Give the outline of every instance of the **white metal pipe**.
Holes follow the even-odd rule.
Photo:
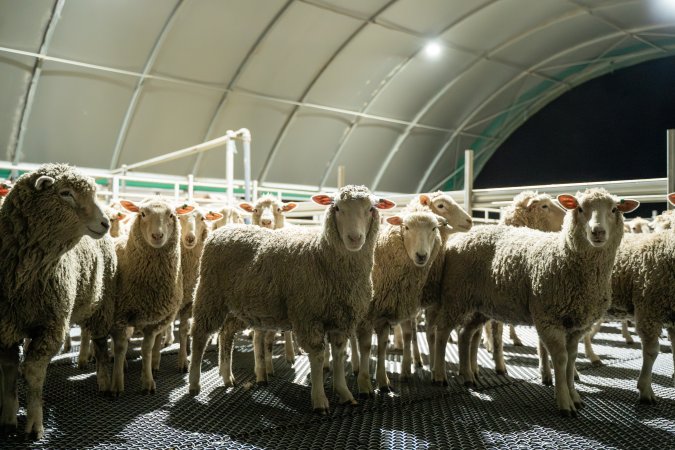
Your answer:
[[[234,155],[236,152],[236,143],[231,139],[227,141],[226,168],[227,190],[228,200],[231,205],[234,201]]]
[[[472,210],[473,198],[473,172],[474,154],[473,150],[465,150],[464,173],[464,208],[467,213],[471,215]]]
[[[177,204],[180,200],[180,185],[177,181],[174,185],[174,199]]]
[[[667,178],[667,194],[675,192],[675,129],[667,129],[667,171],[668,169]],[[668,211],[674,208],[668,201],[667,203]]]
[[[258,181],[254,179],[253,184],[252,201],[257,201],[258,197]]]
[[[116,202],[119,201],[120,185],[120,180],[118,176],[113,176],[112,181],[112,202]]]
[[[194,175],[189,173],[188,178],[188,186],[187,184],[188,190],[188,201],[191,202],[194,200]]]
[[[251,132],[247,129],[243,129],[239,131],[246,131],[242,133],[243,150],[244,154],[244,181],[245,197],[245,201],[250,202],[251,200]]]

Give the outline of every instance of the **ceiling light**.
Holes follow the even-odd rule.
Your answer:
[[[435,58],[439,57],[442,51],[442,47],[439,43],[435,41],[430,41],[432,42],[427,43],[424,49],[425,52],[427,56],[431,58]]]

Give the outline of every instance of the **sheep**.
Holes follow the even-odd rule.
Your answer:
[[[106,210],[107,215],[111,225],[109,232],[110,236],[114,238],[118,238],[127,232],[123,225],[124,221],[128,215],[109,206]]]
[[[241,202],[238,207],[251,214],[251,221],[253,225],[271,229],[282,229],[285,225],[285,213],[297,207],[297,203],[289,202],[284,204],[278,199],[270,195],[264,195],[253,204],[246,202]],[[242,330],[246,327],[244,322],[232,317],[225,322],[219,334],[219,362],[221,374],[226,381],[226,385],[233,384],[233,378],[231,374],[231,360],[229,354],[222,350],[232,348],[235,333]],[[263,334],[254,333],[253,338],[259,340],[258,345],[264,346],[265,352],[265,370],[268,375],[273,375],[274,371],[272,359],[272,347],[277,333],[276,330],[270,330]],[[285,355],[286,361],[290,364],[294,364],[296,352],[293,343],[292,331],[284,331]],[[324,359],[324,365],[328,363],[327,355]]]
[[[627,235],[619,248],[612,276],[612,303],[608,315],[620,318],[630,317],[635,319],[635,329],[641,339],[643,362],[637,384],[640,402],[651,404],[656,403],[656,397],[651,386],[651,375],[654,362],[659,352],[659,337],[664,324],[671,339],[671,345],[675,345],[675,302],[672,297],[672,293],[675,288],[673,273],[675,266],[675,232],[669,231],[647,235]],[[671,204],[675,204],[675,192],[666,197]],[[672,380],[675,384],[675,373]],[[675,353],[673,354],[675,364]]]
[[[96,201],[96,186],[93,180],[84,176],[74,168],[64,164],[46,164],[19,178],[0,209],[0,237],[3,257],[0,261],[0,275],[3,279],[0,299],[0,373],[3,385],[1,398],[0,429],[16,430],[18,406],[17,383],[19,360],[19,342],[26,337],[31,339],[30,346],[25,352],[22,372],[26,382],[27,419],[25,433],[34,433],[38,440],[44,436],[42,394],[48,363],[61,347],[66,329],[74,306],[86,309],[88,303],[98,301],[113,291],[112,287],[115,261],[110,239],[105,237],[110,225],[101,207]],[[105,390],[109,380],[99,378],[99,388]]]
[[[191,213],[179,215],[180,229],[180,249],[182,280],[182,303],[176,316],[180,319],[179,330],[179,343],[178,366],[179,371],[187,373],[188,369],[187,351],[188,343],[189,319],[191,315],[194,296],[198,280],[201,257],[205,241],[209,233],[208,222],[213,222],[224,218],[221,213],[211,211],[205,212],[192,205],[195,209]],[[170,325],[172,332],[173,321]]]
[[[433,379],[435,383],[447,384],[443,343],[452,327],[466,318],[459,340],[460,374],[468,387],[475,384],[478,368],[475,359],[478,342],[476,332],[487,317],[513,323],[534,324],[541,341],[553,358],[557,407],[563,416],[575,416],[583,403],[574,386],[573,372],[579,338],[600,318],[609,305],[611,297],[611,276],[613,263],[623,234],[623,215],[636,209],[640,202],[626,199],[620,201],[603,189],[587,189],[583,194],[558,196],[559,203],[567,210],[562,231],[554,233],[502,225],[479,227],[465,234],[453,237],[445,247],[445,265],[440,303],[432,317],[437,341]]]
[[[627,222],[631,233],[649,233],[652,231],[650,227],[650,221],[640,217],[636,217],[631,220]]]
[[[231,206],[225,206],[218,212],[223,215],[220,219],[216,220],[212,223],[212,229],[215,230],[224,226],[228,224],[233,223],[243,224],[244,220],[242,215],[238,208]]]
[[[675,210],[668,210],[655,217],[651,224],[655,232],[660,232],[669,229],[673,228],[672,223],[675,218]]]
[[[375,262],[372,275],[373,283],[373,297],[366,316],[357,327],[360,356],[360,371],[358,375],[359,396],[369,396],[372,391],[369,370],[369,362],[373,329],[378,337],[378,348],[376,377],[381,393],[391,390],[385,368],[386,345],[390,325],[402,324],[404,343],[401,379],[409,379],[411,375],[411,345],[413,329],[413,323],[421,308],[420,300],[422,291],[432,264],[436,259],[441,247],[441,235],[439,228],[448,226],[446,219],[429,212],[414,212],[405,215],[390,217],[386,219],[391,226],[385,228],[378,236],[375,248]]]
[[[555,203],[549,194],[526,190],[515,196],[511,204],[504,208],[501,216],[500,223],[506,225],[529,228],[547,232],[556,232],[561,230],[566,211]],[[497,374],[506,374],[506,367],[503,356],[503,347],[502,343],[503,323],[490,320],[484,327],[486,336],[486,349],[493,353]],[[509,333],[514,346],[523,345],[516,333],[514,325],[509,324]]]
[[[150,198],[138,204],[124,200],[120,202],[125,209],[136,214],[131,224],[129,235],[116,242],[118,262],[118,290],[114,304],[102,304],[97,312],[98,319],[92,332],[93,337],[103,341],[108,334],[112,335],[114,348],[114,366],[110,393],[114,396],[120,396],[124,390],[124,364],[128,343],[128,329],[132,327],[143,331],[141,388],[145,393],[154,393],[156,388],[152,373],[159,368],[161,333],[180,308],[183,293],[178,215],[188,214],[195,208],[187,204],[174,209],[160,198]]]
[[[314,202],[328,206],[322,227],[270,230],[258,227],[231,226],[216,230],[207,240],[203,253],[199,284],[193,308],[192,347],[188,391],[195,396],[200,390],[201,363],[208,335],[220,328],[229,313],[260,329],[292,329],[302,347],[309,352],[312,406],[316,412],[326,414],[329,406],[323,387],[324,336],[328,333],[334,360],[333,370],[334,388],[342,403],[356,403],[346,384],[344,362],[347,335],[355,329],[357,322],[366,312],[373,293],[371,277],[374,249],[379,227],[379,209],[390,209],[396,205],[387,199],[376,199],[365,187],[349,185],[342,188],[334,195],[319,194],[312,197]],[[263,355],[259,346],[254,346],[255,356],[260,364]],[[264,369],[256,372],[257,380],[265,379]]]

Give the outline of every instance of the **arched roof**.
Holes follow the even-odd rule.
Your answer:
[[[20,162],[66,161],[85,167],[112,169],[214,138],[231,129],[251,129],[253,177],[260,181],[334,187],[338,165],[345,165],[347,182],[365,184],[379,191],[415,192],[447,187],[462,170],[463,149],[474,149],[476,174],[499,146],[527,118],[569,89],[612,70],[675,54],[675,2],[668,0],[211,0],[115,0],[0,0],[0,146],[6,148],[5,160]],[[149,170],[169,174],[223,178],[225,151],[216,151],[156,166]],[[424,48],[432,40],[441,45],[440,55],[432,58]],[[244,178],[238,164],[234,176]]]

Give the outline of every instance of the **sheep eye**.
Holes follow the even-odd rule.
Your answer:
[[[444,205],[443,204],[439,204],[437,207],[440,209],[443,209],[444,207]]]
[[[408,231],[409,229],[409,227],[407,226],[405,226],[405,230]]]
[[[580,207],[578,207],[578,211],[579,213],[583,213],[583,209]]]
[[[334,210],[337,212],[339,212],[339,208],[336,204],[334,207]]]
[[[436,231],[437,229],[437,227],[433,227],[432,231]]]
[[[172,212],[172,214],[170,214],[170,218],[173,219],[175,218],[175,216]]]
[[[71,191],[67,190],[65,190],[60,192],[60,196],[65,197],[72,197],[72,195]]]
[[[258,208],[254,209],[254,213],[258,213],[258,209],[256,209]]]
[[[548,205],[542,205],[542,208],[548,208]]]
[[[612,212],[613,214],[617,212],[617,208],[615,206],[612,210]]]
[[[145,212],[141,212],[141,217],[145,218],[146,216]]]

